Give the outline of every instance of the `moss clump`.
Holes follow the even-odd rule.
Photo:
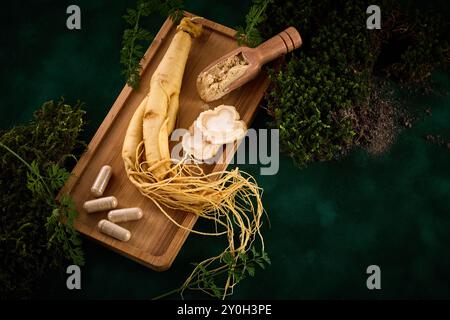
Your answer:
[[[0,131],[0,208],[1,212],[0,225],[0,297],[5,298],[24,298],[32,294],[38,280],[52,271],[66,266],[67,262],[82,264],[83,258],[78,237],[72,224],[76,211],[70,198],[62,197],[59,201],[55,200],[57,193],[69,176],[70,162],[74,152],[81,152],[85,144],[78,139],[84,125],[83,117],[84,113],[79,104],[73,108],[62,101],[56,102],[47,102],[35,113],[33,121],[26,125],[15,127],[9,130]],[[66,224],[61,224],[61,219],[65,220]]]
[[[332,159],[341,155],[354,145],[372,145],[371,124],[378,123],[377,131],[380,127],[380,119],[395,112],[391,110],[375,121],[370,115],[377,114],[368,109],[383,105],[383,99],[388,101],[392,98],[379,95],[387,90],[379,90],[379,76],[405,84],[425,87],[432,71],[439,66],[447,67],[450,55],[448,37],[450,25],[433,13],[421,12],[407,13],[390,1],[382,1],[380,5],[382,12],[382,30],[367,30],[366,25],[368,1],[322,0],[281,1],[275,0],[268,5],[268,21],[257,26],[265,39],[291,25],[300,31],[305,45],[295,53],[288,55],[284,65],[270,72],[272,86],[265,100],[266,107],[274,117],[273,124],[280,129],[280,142],[284,149],[301,167],[311,161]]]

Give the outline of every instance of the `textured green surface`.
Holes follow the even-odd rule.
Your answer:
[[[257,271],[255,279],[242,282],[233,298],[450,298],[450,150],[426,142],[422,137],[427,134],[442,134],[449,138],[450,96],[425,96],[410,99],[411,107],[418,110],[432,107],[432,116],[426,116],[413,128],[402,132],[391,150],[384,156],[373,158],[358,149],[341,162],[316,163],[303,170],[295,168],[287,157],[282,156],[278,176],[259,176],[258,167],[246,166],[241,167],[254,174],[265,191],[263,200],[271,221],[271,228],[264,230],[268,252],[273,264],[267,271]],[[16,0],[14,4],[2,5],[1,19],[2,29],[0,56],[1,73],[0,82],[2,89],[0,127],[4,128],[29,120],[33,111],[44,101],[64,95],[69,102],[79,98],[87,103],[88,128],[85,133],[86,141],[91,138],[125,83],[120,75],[119,52],[123,24],[121,17],[127,7],[134,5],[134,1],[76,1],[82,11],[82,31],[70,31],[65,28],[65,9],[72,1],[40,1],[38,5]],[[180,285],[191,270],[190,263],[218,253],[224,242],[191,234],[170,271],[162,273],[154,272],[89,241],[83,241],[86,252],[86,266],[82,268],[82,291],[65,290],[65,274],[51,274],[43,283],[38,297],[88,298],[150,298]],[[230,26],[242,24],[249,2],[224,1],[220,4],[203,1],[188,1],[186,7],[190,11]],[[382,291],[367,291],[365,269],[372,264],[380,265],[382,274]],[[450,76],[439,72],[434,76],[440,85],[450,91]],[[162,18],[150,22],[149,26],[156,33],[162,22]],[[255,127],[263,127],[265,119],[262,113],[256,118]]]

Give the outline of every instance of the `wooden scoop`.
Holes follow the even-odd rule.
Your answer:
[[[228,85],[221,97],[226,94],[238,88],[256,77],[259,73],[263,65],[281,56],[298,48],[302,45],[302,40],[298,31],[294,27],[290,27],[261,44],[257,48],[252,48],[244,46],[239,47],[213,62],[200,72],[199,76],[208,71],[217,64],[222,62],[230,57],[241,54],[248,63],[249,66],[241,76]]]

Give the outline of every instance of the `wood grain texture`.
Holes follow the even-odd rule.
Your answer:
[[[163,271],[170,267],[190,232],[179,228],[169,221],[150,200],[141,195],[137,189],[127,178],[121,156],[122,143],[130,120],[135,110],[147,92],[151,77],[166,51],[175,32],[176,26],[167,18],[142,60],[143,69],[140,90],[132,90],[129,86],[125,86],[89,144],[87,150],[80,159],[59,195],[70,194],[74,199],[79,215],[75,222],[76,229],[84,235],[138,262],[158,271]],[[193,40],[184,75],[180,98],[180,107],[176,128],[188,128],[197,117],[200,112],[205,110],[205,104],[198,95],[196,89],[196,78],[203,68],[227,52],[235,49],[237,45],[234,39],[235,30],[205,19],[200,19],[205,28],[202,37]],[[104,193],[105,196],[113,195],[119,200],[118,208],[133,207],[140,207],[144,213],[143,219],[136,221],[119,224],[132,232],[132,237],[127,243],[118,241],[99,232],[97,225],[101,219],[106,219],[107,211],[87,214],[83,208],[83,202],[94,198],[90,193],[90,188],[101,167],[107,164],[112,167],[112,177]],[[221,104],[235,105],[245,123],[249,126],[268,85],[267,75],[260,74],[257,78],[222,99],[209,104],[209,109]],[[169,211],[174,219],[187,228],[192,228],[198,216],[179,211]],[[233,155],[238,145],[234,144],[226,147],[227,160]],[[220,170],[226,168],[226,163],[208,166],[210,170]],[[186,16],[193,16],[189,12]]]

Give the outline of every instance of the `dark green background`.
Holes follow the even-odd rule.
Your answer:
[[[258,271],[254,279],[244,281],[235,292],[235,298],[450,298],[450,150],[425,142],[424,134],[441,134],[449,138],[450,100],[448,96],[429,95],[409,98],[409,105],[417,111],[432,107],[432,116],[426,116],[411,129],[403,131],[390,151],[381,157],[373,158],[357,149],[342,161],[314,164],[305,169],[297,169],[286,156],[281,155],[280,172],[274,176],[260,176],[258,166],[240,166],[253,174],[264,189],[263,201],[271,221],[271,228],[264,231],[268,251],[273,265],[266,271]],[[44,101],[62,96],[72,103],[79,99],[86,102],[88,123],[85,138],[88,142],[125,84],[120,74],[119,54],[123,22],[121,18],[127,7],[134,6],[134,1],[86,1],[16,1],[1,6],[1,47],[0,54],[1,76],[1,128],[26,122]],[[190,263],[217,254],[225,243],[191,234],[171,269],[162,273],[157,273],[85,239],[86,265],[82,269],[82,291],[68,291],[65,286],[65,274],[49,274],[36,297],[77,298],[150,298],[180,285],[191,270]],[[187,10],[232,27],[243,24],[249,1],[187,1]],[[77,3],[82,9],[82,31],[69,31],[65,26],[66,6]],[[380,265],[382,274],[382,290],[372,292],[366,288],[366,267],[373,264]],[[450,90],[450,76],[439,71],[433,76],[440,86]],[[148,26],[156,34],[163,20],[155,18],[148,22]],[[255,122],[255,127],[263,127],[266,119],[262,111]]]

